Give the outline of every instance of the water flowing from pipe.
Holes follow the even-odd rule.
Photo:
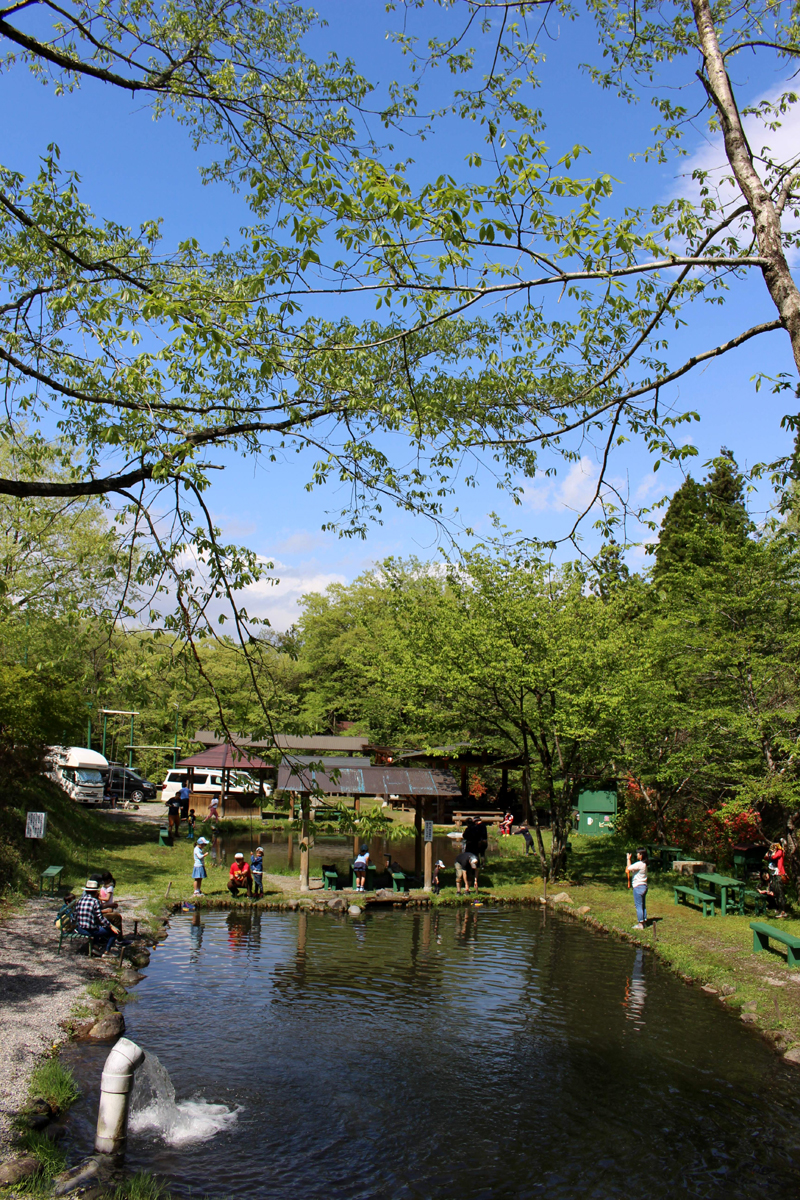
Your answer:
[[[240,1109],[231,1109],[225,1105],[210,1103],[201,1098],[177,1101],[175,1090],[167,1070],[155,1054],[146,1053],[144,1061],[137,1071],[131,1102],[129,1129],[132,1134],[153,1133],[170,1146],[180,1146],[206,1141],[235,1124]]]

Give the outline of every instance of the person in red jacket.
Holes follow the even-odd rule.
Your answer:
[[[246,888],[248,896],[252,898],[252,876],[249,864],[245,860],[242,852],[237,852],[231,865],[227,887],[233,896],[237,898],[239,889]]]

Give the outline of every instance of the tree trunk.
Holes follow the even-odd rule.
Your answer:
[[[780,212],[764,185],[755,167],[718,40],[709,0],[693,0],[693,9],[707,76],[701,79],[717,112],[723,134],[726,154],[737,183],[752,214],[759,255],[767,261],[761,269],[771,297],[789,333],[796,366],[800,372],[800,293],[792,277],[783,247]]]
[[[575,785],[565,783],[557,800],[554,795],[551,811],[552,838],[551,849],[551,879],[558,879],[563,873],[566,866],[567,844],[571,827],[571,820],[574,803],[573,791]]]
[[[537,849],[542,869],[543,879],[547,880],[548,872],[548,866],[546,853],[543,841],[538,810],[533,810],[531,800],[530,768],[527,764],[523,769],[522,779],[523,801],[526,820],[530,828],[530,813],[534,811],[534,825],[536,833]]]

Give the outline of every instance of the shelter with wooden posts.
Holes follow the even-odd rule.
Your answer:
[[[308,859],[309,825],[312,796],[334,796],[353,799],[355,812],[359,810],[361,798],[367,796],[380,798],[389,805],[398,806],[413,802],[415,814],[415,872],[423,875],[425,890],[431,890],[432,872],[432,842],[423,840],[423,824],[427,821],[433,822],[447,801],[453,802],[462,796],[456,779],[449,772],[433,769],[391,767],[351,766],[331,768],[327,771],[288,762],[278,769],[278,789],[300,796],[302,817],[300,891],[309,891]]]
[[[176,763],[176,769],[185,771],[191,795],[190,803],[199,818],[207,816],[213,793],[193,791],[193,777],[196,770],[205,772],[218,771],[222,781],[220,792],[220,817],[227,816],[231,818],[260,816],[263,796],[263,781],[265,773],[273,769],[269,763],[256,755],[225,743],[220,743]],[[243,771],[256,776],[260,784],[258,791],[253,793],[231,785],[231,772]]]

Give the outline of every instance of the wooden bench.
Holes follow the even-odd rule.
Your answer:
[[[674,893],[674,902],[676,905],[680,902],[685,904],[689,898],[702,907],[702,913],[704,917],[714,916],[716,911],[715,902],[715,898],[707,893],[701,891],[695,888],[684,886],[674,885],[673,889]]]
[[[745,899],[751,899],[753,902],[755,915],[758,916],[766,915],[768,906],[767,903],[767,897],[757,891],[747,890],[744,893]]]
[[[63,871],[63,866],[51,865],[42,872],[40,876],[40,882],[39,895],[41,896],[45,880],[49,880],[49,894],[54,896],[57,887],[60,882],[60,876]]]
[[[779,928],[763,923],[751,922],[749,927],[753,930],[754,938],[753,953],[769,949],[769,943],[770,939],[783,943],[787,948],[787,960],[789,968],[800,966],[800,939]]]
[[[92,938],[77,931],[74,918],[77,899],[68,904],[61,907],[55,917],[54,924],[59,930],[59,942],[57,952],[60,955],[62,945],[64,941],[82,940],[87,942],[87,951],[88,957],[92,957]]]
[[[337,891],[341,885],[335,864],[323,864],[321,868],[323,881],[323,889]]]
[[[460,825],[466,822],[467,818],[479,818],[486,824],[500,824],[504,818],[504,814],[499,813],[495,810],[489,811],[474,811],[467,810],[463,811],[456,811],[453,815],[453,824]]]

